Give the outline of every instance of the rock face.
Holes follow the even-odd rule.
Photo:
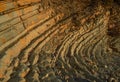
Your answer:
[[[120,9],[119,0],[104,0],[106,1],[100,0],[1,0],[0,3],[0,82],[120,82],[120,24]]]

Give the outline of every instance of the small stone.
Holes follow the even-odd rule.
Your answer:
[[[24,77],[25,77],[30,70],[30,68],[28,68],[26,69],[21,71],[19,75],[19,76],[23,78]]]
[[[107,64],[106,66],[105,64],[105,68],[108,68]]]
[[[97,82],[95,80],[92,82]]]
[[[65,77],[65,80],[69,79],[69,76],[67,74]]]
[[[119,82],[114,78],[110,78],[109,81],[110,82]]]

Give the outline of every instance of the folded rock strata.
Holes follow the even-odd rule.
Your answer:
[[[0,3],[0,82],[120,82],[120,24],[120,4],[119,0],[104,0],[106,1],[100,0],[1,0]]]

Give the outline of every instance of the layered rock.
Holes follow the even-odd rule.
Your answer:
[[[111,82],[116,81],[114,82],[120,81],[120,42],[119,15],[117,11],[119,11],[119,4],[114,2],[110,5],[101,1],[97,2],[98,1],[84,0],[56,0],[58,1],[52,0],[13,0],[15,1],[9,0],[4,1],[0,1],[1,6],[0,7],[0,81],[3,82]],[[104,6],[107,4],[109,6]],[[115,7],[111,6],[116,5]]]

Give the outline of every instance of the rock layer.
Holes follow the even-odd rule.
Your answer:
[[[1,4],[0,11],[0,82],[119,82],[120,80],[120,37],[119,18],[120,14],[118,13],[119,9],[119,4],[115,3],[118,1],[113,1],[109,3],[101,1],[81,0],[56,0],[58,1],[52,0],[13,0],[15,1],[9,0],[0,1],[0,6]]]

